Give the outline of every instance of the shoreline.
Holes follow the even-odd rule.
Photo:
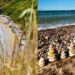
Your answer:
[[[60,28],[61,27],[70,26],[74,26],[75,24],[75,23],[70,23],[72,24],[58,24],[57,26],[57,24],[53,26],[47,27],[49,28],[44,28],[40,27],[39,26],[38,31],[50,29]],[[39,25],[41,25],[40,23]],[[42,23],[42,25],[43,25],[43,24]],[[45,23],[45,25],[46,25],[46,24]],[[49,24],[48,23],[48,25],[49,25]]]
[[[49,44],[50,39],[58,34],[59,32],[60,34],[63,33],[64,35],[68,35],[69,36],[69,35],[72,35],[75,36],[75,25],[69,25],[69,26],[58,27],[60,28],[46,29],[46,30],[40,30],[40,31],[38,31],[38,47],[40,47],[40,46],[43,47],[43,45],[45,46],[46,45]],[[66,33],[63,32],[66,31]],[[48,39],[45,38],[48,37]],[[41,44],[41,41],[43,44]],[[41,45],[39,45],[40,43]],[[61,33],[60,32],[61,32]],[[56,37],[57,38],[57,37]]]

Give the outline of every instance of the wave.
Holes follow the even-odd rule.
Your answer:
[[[75,25],[75,10],[67,10],[69,11],[65,10],[63,11],[59,10],[61,11],[38,11],[38,30],[45,29],[55,28],[68,25]]]
[[[75,22],[75,16],[56,16],[52,17],[38,17],[38,24],[43,24],[41,23],[45,24],[52,23],[59,21],[63,21],[74,20]]]
[[[62,27],[66,26],[70,26],[73,25],[71,26],[75,25],[75,23],[70,23],[72,24],[66,23],[68,24],[54,24],[56,25],[46,24],[48,25],[44,24],[39,24],[40,27],[38,27],[38,31],[42,30],[51,29]],[[44,27],[43,25],[44,25],[46,26]]]

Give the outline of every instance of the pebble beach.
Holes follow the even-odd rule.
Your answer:
[[[64,50],[68,50],[68,47],[72,41],[75,45],[75,39],[74,41],[75,37],[75,32],[74,34],[75,30],[75,26],[73,25],[69,25],[71,26],[65,26],[51,29],[42,30],[38,31],[38,61],[42,56],[44,59],[45,60],[49,59],[48,58],[48,53],[50,44],[51,44],[55,43],[56,47],[56,49],[58,52],[59,53],[60,52],[59,48]],[[46,64],[48,64],[47,62]],[[62,53],[63,53],[63,52],[62,51]],[[68,55],[67,54],[67,56],[68,56]]]

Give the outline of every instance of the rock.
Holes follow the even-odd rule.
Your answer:
[[[66,52],[65,54],[65,50],[62,50],[61,54],[60,58],[61,56],[61,59],[66,59],[67,57]]]
[[[70,43],[70,46],[68,47],[69,51],[69,56],[74,56],[75,54],[75,44],[74,43]]]
[[[52,62],[56,60],[57,60],[56,57],[55,49],[54,45],[50,45],[49,47],[48,58],[50,62]]]
[[[41,57],[39,60],[39,64],[38,62],[39,67],[44,67],[44,59]]]
[[[64,60],[58,61],[51,63],[44,67],[40,70],[41,69],[37,69],[40,71],[38,71],[38,75],[75,75],[75,56],[71,57],[69,57],[69,58]]]
[[[17,25],[10,19],[11,18],[5,15],[0,15],[0,23],[4,26],[8,28],[10,31],[11,29],[11,32],[15,34],[18,40],[18,45],[22,45],[18,47],[22,47],[19,49],[23,49],[24,50],[25,49],[24,45],[25,47],[25,38],[24,40],[20,40],[22,35],[22,31],[21,30],[18,26],[19,25]],[[24,33],[23,36],[25,37]],[[22,46],[23,43],[24,46]]]

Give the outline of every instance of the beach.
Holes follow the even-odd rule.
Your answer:
[[[39,60],[42,56],[43,57],[45,62],[46,62],[45,66],[41,69],[43,70],[39,70],[38,75],[54,75],[52,74],[58,75],[59,74],[64,75],[66,71],[66,74],[71,74],[72,71],[73,74],[75,74],[74,70],[73,73],[72,70],[75,68],[71,66],[74,65],[75,56],[73,57],[69,57],[69,56],[63,60],[59,59],[57,61],[50,63],[51,62],[47,62],[48,56],[47,54],[49,50],[49,45],[53,43],[51,42],[55,42],[58,49],[58,46],[62,48],[65,48],[67,51],[67,47],[71,41],[72,39],[74,42],[75,32],[75,25],[70,25],[66,26],[63,26],[56,28],[42,30],[38,31],[38,58]],[[69,62],[72,61],[71,63]],[[73,68],[68,68],[71,67]],[[61,71],[61,73],[59,72]],[[60,68],[60,71],[59,70]]]
[[[51,44],[49,42],[51,38],[55,36],[55,38],[58,38],[58,37],[56,37],[58,33],[59,34],[60,33],[62,35],[62,32],[65,36],[67,35],[68,36],[72,35],[71,38],[72,36],[75,36],[74,30],[75,31],[75,25],[63,26],[64,27],[52,28],[52,29],[45,29],[45,30],[40,30],[40,31],[38,31],[38,42],[39,44],[38,45],[39,48],[40,48],[46,45]],[[43,42],[43,44],[40,43],[40,42]],[[45,38],[48,37],[48,39]],[[66,33],[64,33],[65,31]],[[45,42],[45,40],[47,41]],[[46,42],[48,42],[46,43]]]
[[[69,40],[72,40],[75,36],[75,32],[74,34],[75,30],[75,13],[74,15],[75,11],[69,10],[56,10],[58,11],[54,10],[56,11],[38,11],[38,50],[39,48],[38,55],[38,59],[40,55],[43,56],[47,57],[47,53],[49,48],[49,46],[53,41],[56,42],[54,41],[59,41],[59,43],[57,42],[56,44],[61,44],[59,45],[63,44],[63,48],[65,45],[66,47],[66,43],[70,43],[71,41]],[[65,43],[65,44],[63,43],[64,41]],[[40,53],[41,50],[42,53]]]

